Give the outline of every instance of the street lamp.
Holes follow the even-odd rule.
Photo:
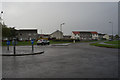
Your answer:
[[[112,25],[112,41],[113,39],[113,22],[110,21],[109,23]]]
[[[3,11],[0,12],[3,13]]]
[[[62,25],[66,24],[65,23],[61,23],[63,24],[60,24],[60,30],[62,33]]]
[[[1,25],[3,20],[2,17],[3,11],[1,11],[0,15],[0,19]]]

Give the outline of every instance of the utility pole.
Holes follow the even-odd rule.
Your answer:
[[[63,24],[60,24],[60,30],[62,33],[62,25],[66,24],[65,23],[61,23]],[[62,39],[62,34],[61,37]]]
[[[63,24],[60,24],[60,30],[62,33],[62,25],[66,24],[65,23],[61,23]]]
[[[41,35],[42,33],[42,28],[41,30]]]
[[[3,11],[1,11],[0,16],[0,21],[3,26]]]
[[[112,41],[113,39],[113,22],[110,21],[109,23],[111,23],[112,27]]]

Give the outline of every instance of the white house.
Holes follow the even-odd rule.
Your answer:
[[[110,39],[109,35],[105,34],[103,37],[104,39],[109,40]]]
[[[103,34],[99,33],[98,36],[99,40],[105,39],[108,40],[110,39],[110,36],[107,34]]]
[[[86,40],[93,40],[98,39],[98,33],[95,31],[72,31],[72,35],[71,38],[73,39]]]
[[[98,41],[98,33],[96,32],[91,32],[92,36],[92,39],[95,39],[93,40],[97,39]]]
[[[56,31],[51,34],[50,33],[50,38],[61,39],[63,38],[63,33],[60,31],[58,30]]]

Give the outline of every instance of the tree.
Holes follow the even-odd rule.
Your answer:
[[[115,39],[119,39],[119,35],[115,35]]]
[[[10,28],[10,37],[12,38],[16,37],[17,33],[16,35],[16,31],[15,27],[11,28],[10,26],[9,30]]]
[[[7,25],[2,25],[2,37],[5,38],[11,39],[15,37],[16,37],[17,33],[16,35],[16,31],[15,27],[11,28],[12,27],[8,28]]]
[[[10,33],[11,35],[10,30],[6,25],[2,25],[2,37],[5,38],[10,38]]]

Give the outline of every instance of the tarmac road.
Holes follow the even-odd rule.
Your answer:
[[[4,56],[2,60],[3,60],[3,78],[117,78],[118,76],[118,49],[107,48],[92,46],[88,44],[90,43],[74,43],[76,44],[71,44],[68,46],[44,46],[45,53],[38,55],[20,56]],[[39,46],[35,48],[36,50],[43,49],[43,47],[39,47]],[[30,48],[29,45],[28,48]]]

